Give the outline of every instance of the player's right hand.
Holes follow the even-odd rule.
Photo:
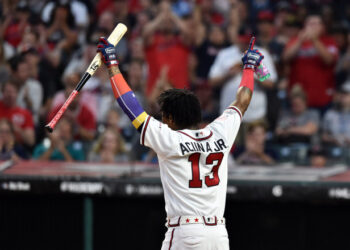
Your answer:
[[[97,48],[97,52],[100,52],[102,57],[103,62],[104,62],[107,67],[117,66],[118,64],[117,58],[116,55],[116,51],[115,46],[108,42],[106,38],[102,37],[100,37],[99,42]]]
[[[246,51],[245,52],[242,58],[243,66],[244,69],[249,68],[249,69],[253,69],[255,71],[258,66],[259,66],[264,57],[257,49],[253,49],[255,41],[255,37],[252,37],[250,42],[248,50]]]

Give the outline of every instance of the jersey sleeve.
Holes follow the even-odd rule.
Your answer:
[[[151,116],[147,116],[147,117],[143,125],[140,137],[140,144],[151,148],[160,156],[167,156],[174,152],[174,148],[176,139],[179,135],[172,130],[165,124],[155,119]]]
[[[231,106],[224,110],[224,111],[221,116],[220,116],[216,119],[209,125],[212,131],[217,134],[221,135],[227,142],[230,146],[230,148],[233,144],[239,130],[242,119],[242,114],[240,110],[236,107],[235,106]]]

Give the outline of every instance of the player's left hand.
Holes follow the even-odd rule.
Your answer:
[[[108,42],[106,38],[102,37],[100,37],[99,42],[97,48],[97,52],[100,52],[102,57],[103,62],[104,62],[107,67],[117,66],[118,64],[117,58],[116,55],[116,50],[115,46]]]
[[[252,37],[247,52],[246,50],[242,58],[243,66],[244,69],[249,68],[249,69],[253,69],[255,71],[258,66],[259,66],[264,57],[257,49],[253,49],[255,41],[255,37]]]

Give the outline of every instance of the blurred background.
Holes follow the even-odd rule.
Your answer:
[[[276,165],[284,163],[322,167],[334,164],[349,164],[348,148],[350,140],[350,72],[349,29],[350,4],[346,1],[314,0],[277,1],[199,0],[166,1],[144,0],[102,0],[46,1],[42,0],[22,1],[4,1],[0,5],[1,20],[0,31],[0,79],[1,89],[0,136],[1,160],[30,160],[111,162],[127,162],[132,161],[157,162],[154,153],[139,145],[139,136],[114,100],[105,67],[101,68],[89,81],[77,99],[65,114],[56,131],[50,135],[46,134],[43,127],[54,115],[77,83],[95,54],[99,36],[108,36],[119,21],[126,24],[129,30],[117,47],[120,65],[129,83],[147,112],[158,117],[156,98],[162,90],[173,87],[192,89],[200,99],[203,111],[203,126],[212,121],[234,100],[241,76],[241,54],[246,48],[252,33],[257,37],[257,46],[265,56],[264,63],[270,71],[271,77],[263,82],[256,81],[252,102],[244,118],[240,133],[232,150],[232,158],[238,165]]]
[[[139,144],[139,134],[118,106],[114,98],[106,68],[102,66],[85,86],[66,112],[52,134],[47,134],[43,127],[54,115],[74,88],[96,53],[96,46],[100,36],[108,37],[118,22],[126,23],[128,31],[117,47],[118,57],[123,74],[147,113],[159,118],[157,96],[168,88],[189,88],[200,98],[203,115],[202,128],[214,120],[234,100],[240,81],[242,68],[241,57],[253,33],[256,37],[256,46],[265,56],[264,63],[270,72],[270,78],[262,82],[256,80],[252,102],[244,117],[239,134],[231,151],[229,169],[250,169],[255,172],[257,166],[275,170],[302,165],[304,169],[327,171],[339,166],[345,171],[350,162],[350,2],[345,0],[334,1],[330,0],[174,0],[170,1],[152,0],[26,0],[1,0],[0,7],[0,161],[4,163],[0,168],[5,169],[16,164],[26,166],[19,173],[42,165],[41,176],[53,169],[58,172],[50,175],[61,177],[66,175],[59,172],[73,162],[80,162],[80,166],[94,166],[93,172],[99,177],[110,171],[124,171],[125,166],[137,164],[147,167],[157,165],[156,154]],[[6,197],[8,206],[3,209],[3,220],[9,211],[22,203]],[[91,199],[84,199],[83,205],[72,205],[73,209],[89,211]],[[85,240],[85,249],[89,249],[92,232],[84,230],[80,234]],[[264,220],[262,224],[280,228],[275,219]],[[310,249],[307,244],[295,246],[289,249]],[[165,213],[151,217],[162,221]],[[350,198],[350,190],[339,195]],[[162,201],[157,200],[157,207],[162,211]],[[252,207],[240,207],[242,214]],[[301,233],[296,242],[305,242]],[[161,233],[154,246],[164,237]],[[87,216],[84,225],[91,225]],[[329,172],[312,172],[322,175]],[[296,228],[308,228],[298,224]],[[103,233],[94,236],[101,239]],[[133,183],[126,178],[125,183]],[[299,176],[307,178],[302,172]],[[56,207],[50,203],[49,208]]]

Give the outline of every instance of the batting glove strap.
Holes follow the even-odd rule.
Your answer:
[[[245,52],[242,58],[243,66],[244,69],[251,69],[255,70],[260,64],[264,57],[257,49],[253,50],[249,50]]]
[[[99,40],[99,42],[97,48],[97,52],[100,52],[102,56],[102,59],[106,66],[109,67],[116,66],[119,64],[117,60],[116,53],[116,48],[103,37],[102,36]]]

